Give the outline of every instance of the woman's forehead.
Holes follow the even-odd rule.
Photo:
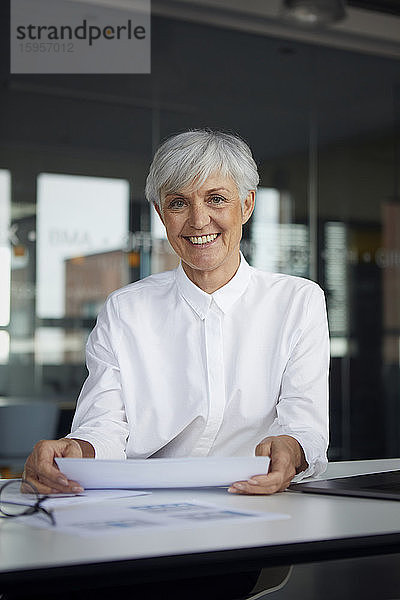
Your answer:
[[[200,190],[206,192],[220,189],[224,189],[231,192],[237,192],[237,186],[230,175],[224,174],[219,171],[216,171],[205,177],[198,176],[178,188],[176,188],[166,186],[162,191],[162,196],[165,197],[174,194],[180,193],[184,195],[192,193]]]

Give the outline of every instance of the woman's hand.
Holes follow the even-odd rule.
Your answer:
[[[25,464],[23,477],[35,486],[39,492],[45,494],[62,492],[65,493],[78,493],[84,490],[77,482],[68,480],[60,471],[55,463],[54,459],[58,457],[69,457],[73,458],[94,457],[94,449],[92,445],[82,440],[66,438],[62,438],[58,440],[43,440],[37,443]]]
[[[279,436],[267,437],[258,444],[255,451],[256,456],[270,456],[270,466],[267,474],[257,475],[246,481],[234,482],[228,491],[232,493],[251,494],[271,494],[285,490],[289,485],[296,473],[303,471],[308,467],[303,450],[299,443],[295,438],[285,435]]]

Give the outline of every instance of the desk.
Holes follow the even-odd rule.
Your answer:
[[[155,490],[152,495],[131,498],[129,502],[138,504],[195,500],[219,504],[237,509],[287,513],[291,519],[251,523],[244,528],[240,523],[213,523],[204,527],[164,532],[160,530],[95,538],[76,538],[61,532],[24,527],[5,519],[0,519],[0,590],[17,588],[24,585],[38,585],[45,580],[47,587],[52,585],[65,588],[69,581],[85,581],[91,579],[100,584],[114,578],[120,583],[167,579],[191,576],[256,569],[267,566],[400,552],[400,534],[399,503],[394,501],[322,496],[289,491],[272,496],[236,496],[218,488],[191,490]],[[400,459],[331,463],[323,478],[400,468]],[[124,500],[111,500],[116,504]]]

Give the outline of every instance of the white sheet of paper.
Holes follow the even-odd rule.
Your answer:
[[[246,480],[252,476],[267,473],[269,464],[269,457],[193,457],[191,458],[164,458],[142,459],[112,460],[67,458],[56,458],[57,465],[60,469],[69,479],[77,482],[87,489],[106,488],[132,488],[136,489],[155,488],[227,486],[236,481]]]
[[[291,518],[288,514],[270,512],[264,513],[248,510],[235,509],[231,507],[199,502],[194,500],[180,502],[159,504],[150,502],[145,504],[130,503],[127,497],[122,505],[120,502],[117,508],[105,504],[88,507],[84,506],[77,507],[73,510],[55,512],[56,524],[57,531],[85,537],[108,534],[120,535],[124,533],[131,534],[136,531],[147,531],[159,528],[166,529],[181,529],[207,525],[211,522],[216,523],[226,522],[230,524],[248,522],[255,520],[271,521]],[[49,520],[45,518],[40,514],[19,518],[19,522],[42,528],[54,529]]]
[[[120,489],[89,489],[79,494],[50,494],[43,503],[42,505],[47,508],[57,508],[61,506],[83,504],[118,498],[131,497],[150,494],[151,493],[144,490],[136,490],[130,489],[126,490]]]

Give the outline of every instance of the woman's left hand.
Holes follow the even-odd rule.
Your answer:
[[[267,437],[258,444],[255,451],[256,456],[270,456],[270,463],[268,473],[253,476],[249,480],[236,482],[227,490],[232,493],[245,494],[265,494],[269,495],[277,492],[284,491],[289,485],[296,473],[303,471],[308,467],[302,447],[296,439],[290,436],[284,435]]]

